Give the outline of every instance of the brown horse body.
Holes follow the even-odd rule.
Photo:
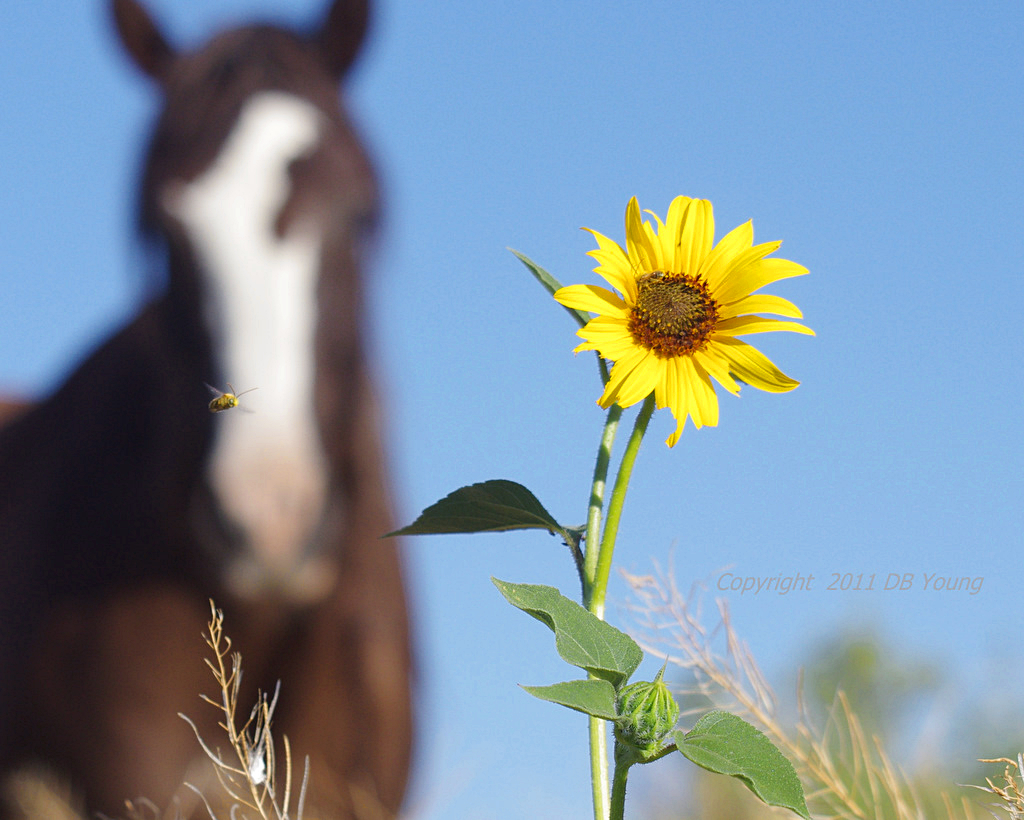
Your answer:
[[[360,235],[374,211],[376,190],[370,164],[338,105],[337,83],[354,58],[366,27],[365,3],[337,0],[317,36],[303,38],[265,26],[224,33],[195,54],[176,55],[135,0],[113,0],[118,27],[130,55],[162,87],[166,104],[153,138],[143,183],[142,229],[167,249],[167,290],[80,366],[51,398],[13,418],[0,432],[0,758],[3,776],[40,762],[70,785],[88,809],[120,814],[125,800],[141,796],[165,806],[200,754],[194,735],[177,713],[190,715],[206,739],[219,746],[218,714],[198,694],[214,694],[200,643],[211,597],[225,612],[227,629],[243,659],[246,698],[282,683],[274,732],[288,734],[294,754],[311,757],[310,805],[330,817],[356,817],[356,801],[397,812],[404,792],[411,745],[410,656],[404,593],[396,548],[378,536],[392,528],[377,410],[363,355],[358,263]],[[253,413],[208,413],[205,383],[259,387]],[[262,157],[274,162],[262,201],[259,187],[218,187],[236,158]],[[310,312],[301,285],[282,281],[294,271],[308,278]],[[254,256],[244,247],[248,230],[267,246]],[[255,224],[221,231],[221,217]],[[240,291],[250,305],[239,309],[232,300]]]

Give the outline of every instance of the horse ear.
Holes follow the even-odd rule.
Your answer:
[[[146,9],[135,0],[113,0],[112,7],[115,22],[123,45],[137,66],[148,75],[155,79],[160,80],[174,57],[174,52]]]
[[[367,32],[369,21],[369,0],[334,0],[317,35],[317,39],[325,60],[333,74],[339,78],[344,75],[353,63]]]

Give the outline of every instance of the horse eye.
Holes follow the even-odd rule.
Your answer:
[[[221,88],[230,84],[238,72],[239,60],[238,56],[232,56],[217,65],[213,70],[209,79],[212,86]]]

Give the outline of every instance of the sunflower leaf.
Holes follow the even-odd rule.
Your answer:
[[[542,529],[562,536],[570,545],[579,543],[579,531],[562,527],[526,487],[510,480],[491,480],[460,488],[424,510],[412,524],[389,533],[385,536],[493,532],[521,529]]]
[[[607,720],[614,720],[618,717],[615,704],[616,695],[614,686],[608,681],[603,679],[588,679],[563,682],[545,686],[521,686],[525,691],[540,699],[559,704],[595,717]]]
[[[802,786],[792,764],[765,735],[753,726],[735,715],[715,709],[700,718],[689,732],[678,731],[674,733],[677,748],[685,757],[705,769],[738,778],[756,795],[767,804],[787,808],[804,818],[809,818]]]
[[[547,291],[552,295],[558,290],[562,288],[562,284],[550,273],[523,254],[509,247],[509,250],[524,264]],[[589,313],[571,308],[564,308],[582,328],[592,319]]]
[[[615,689],[624,684],[639,665],[644,653],[632,638],[594,615],[550,586],[508,583],[492,578],[493,582],[510,603],[548,626],[555,634],[557,651],[563,660],[609,682]]]

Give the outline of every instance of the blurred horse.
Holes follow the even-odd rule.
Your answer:
[[[27,400],[11,397],[0,398],[0,427],[2,427],[8,422],[20,415],[31,406]]]
[[[87,810],[121,814],[125,800],[142,797],[165,806],[202,752],[179,712],[189,715],[210,745],[224,747],[216,710],[198,698],[204,692],[217,698],[201,644],[211,597],[226,614],[226,630],[244,659],[243,705],[282,681],[274,733],[288,735],[294,755],[312,761],[308,805],[333,818],[356,817],[359,804],[393,816],[404,797],[411,748],[410,651],[404,590],[396,545],[378,537],[392,528],[377,407],[364,353],[359,255],[378,206],[372,165],[339,103],[338,84],[357,55],[368,21],[367,0],[334,0],[318,30],[303,35],[264,25],[225,31],[196,52],[176,52],[138,0],[111,0],[117,29],[129,56],[161,89],[164,105],[152,135],[141,184],[140,221],[144,241],[161,249],[163,287],[137,317],[89,356],[51,397],[10,417],[0,433],[0,770],[8,782],[39,763],[69,785]],[[254,391],[242,400],[253,412],[210,413],[205,385],[228,382]]]

